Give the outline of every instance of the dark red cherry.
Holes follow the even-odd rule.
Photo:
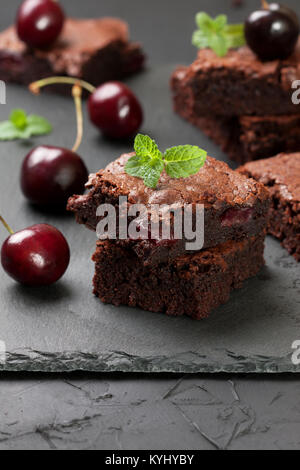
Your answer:
[[[266,61],[278,59],[286,59],[293,53],[299,36],[299,21],[295,12],[287,7],[275,3],[271,3],[266,8],[252,12],[245,23],[245,34],[248,46],[258,55],[261,60]]]
[[[138,100],[131,90],[125,85],[119,82],[108,82],[98,87],[90,96],[88,106],[90,118],[94,125],[102,131],[105,136],[118,139],[127,138],[135,135],[139,129],[143,121],[143,113],[142,108]]]
[[[19,8],[16,21],[17,31],[19,38],[29,46],[35,48],[46,48],[52,45],[60,35],[63,27],[65,17],[62,8],[56,0],[24,0]]]
[[[25,197],[31,202],[43,206],[65,206],[69,197],[75,194],[82,194],[85,188],[85,184],[88,179],[88,172],[84,163],[77,154],[70,150],[58,147],[46,146],[39,146],[34,149],[26,156],[21,169],[21,187]]]
[[[38,224],[10,235],[3,244],[1,251],[1,262],[4,269],[8,275],[18,282],[28,286],[41,286],[53,284],[61,278],[65,272],[69,264],[70,258],[70,252],[68,244],[62,233],[52,226],[44,224]]]
[[[276,3],[272,3],[268,5],[268,9],[271,11],[278,11],[283,14],[289,17],[296,25],[300,26],[299,19],[296,12],[290,8],[285,5],[283,5]]]

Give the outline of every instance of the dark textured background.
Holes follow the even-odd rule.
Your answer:
[[[176,376],[100,375],[14,375],[2,374],[0,385],[0,449],[15,448],[99,448],[110,449],[151,448],[155,449],[178,448],[192,449],[239,448],[299,448],[300,432],[299,377],[282,376],[278,377],[209,376]],[[232,21],[241,20],[259,1],[246,1],[245,9],[232,9],[230,0],[223,1],[165,0],[157,1],[127,0],[64,0],[64,4],[70,15],[81,16],[117,15],[126,18],[130,24],[133,38],[143,42],[152,68],[155,64],[191,62],[196,52],[190,44],[190,36],[194,26],[194,13],[201,9],[213,13],[228,12]],[[0,27],[5,27],[13,21],[14,12],[19,2],[11,0],[1,12]],[[29,298],[27,303],[38,302],[42,311],[42,299]],[[287,4],[298,5],[298,0],[291,1]],[[69,139],[70,135],[59,139]]]

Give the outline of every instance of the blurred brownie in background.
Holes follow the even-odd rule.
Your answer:
[[[139,71],[144,67],[145,56],[139,43],[130,42],[129,37],[128,25],[122,20],[114,18],[106,18],[85,20],[68,18],[65,23],[63,31],[58,41],[50,48],[46,50],[30,49],[18,38],[14,25],[0,34],[0,80],[26,85],[34,81],[47,77],[56,75],[76,77],[87,81],[96,86],[106,81],[121,79]],[[57,91],[65,91],[69,93],[69,88],[60,85],[53,87]]]

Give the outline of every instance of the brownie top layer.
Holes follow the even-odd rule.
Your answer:
[[[279,75],[278,79],[282,87],[289,90],[291,86],[291,82],[299,78],[300,74],[300,38],[293,54],[287,60],[278,60],[263,62],[246,46],[236,49],[231,49],[225,57],[219,57],[210,49],[203,49],[198,51],[197,58],[191,66],[185,69],[180,68],[181,79],[185,73],[193,75],[199,71],[203,72],[208,71],[213,68],[218,69],[224,68],[230,70],[234,69],[244,73],[247,76],[253,76],[256,78],[262,78],[270,76]]]
[[[300,153],[285,154],[283,153],[271,158],[248,163],[239,169],[240,172],[250,175],[264,184],[268,186],[276,187],[284,199],[296,202],[300,202]]]
[[[161,177],[156,189],[152,189],[145,186],[143,180],[129,175],[125,171],[124,167],[129,158],[134,154],[123,154],[121,157],[107,166],[105,170],[101,170],[96,174],[91,175],[87,187],[89,189],[95,188],[97,192],[97,185],[102,186],[104,181],[116,188],[118,194],[128,196],[129,203],[154,204],[176,204],[181,205],[185,203],[195,203],[204,204],[205,208],[213,206],[217,209],[223,207],[224,205],[233,206],[237,205],[250,207],[256,203],[258,199],[264,200],[268,200],[268,194],[263,185],[249,178],[230,169],[228,165],[211,157],[207,157],[205,164],[198,173],[187,178],[173,179],[164,172]]]
[[[85,57],[87,58],[92,54],[114,42],[118,42],[127,43],[129,39],[128,24],[119,19],[113,18],[89,19],[85,20],[68,18],[65,22],[64,28],[60,37],[56,43],[49,50],[34,50],[34,55],[39,58],[45,58],[53,64],[58,72],[62,64],[64,70],[69,60],[73,65],[76,58],[81,62]],[[0,33],[0,50],[8,51],[11,53],[22,54],[28,51],[27,46],[18,38],[15,27],[13,26]]]

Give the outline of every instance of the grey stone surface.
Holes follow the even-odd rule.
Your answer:
[[[124,374],[117,375],[107,374],[29,374],[0,372],[0,449],[208,449],[299,449],[299,375],[285,375],[277,376],[186,375]],[[190,33],[194,26],[193,14],[201,9],[213,14],[228,12],[232,21],[241,21],[246,13],[259,5],[257,0],[244,0],[244,8],[231,9],[231,0],[148,1],[134,0],[61,0],[73,16],[119,15],[129,20],[133,38],[143,42],[148,53],[152,70],[158,63],[189,63],[195,57],[195,50],[190,44]],[[93,321],[90,304],[97,301],[91,296],[89,282],[93,268],[90,262],[85,283],[74,286],[71,271],[59,287],[40,293],[32,293],[14,285],[0,273],[0,319],[14,326],[10,334],[22,339],[28,349],[37,325],[43,350],[49,348],[48,334],[57,329],[59,324],[68,331],[67,338],[74,336],[73,329],[81,326],[80,317],[84,311],[86,319]],[[271,333],[268,340],[274,347],[281,342],[282,328],[285,332],[285,314],[289,324],[291,315],[297,319],[290,307],[299,293],[299,277],[291,278],[290,266],[294,267],[294,261],[271,240],[268,250],[279,253],[270,264],[278,284],[281,277],[288,292],[281,300],[275,286],[270,288],[270,267],[266,268],[259,279],[252,281],[252,313],[256,304],[260,303],[270,316],[268,321],[257,321],[257,313],[248,319],[244,316],[235,325],[232,336],[239,334],[244,327],[245,337],[249,326],[261,337],[263,328],[268,329],[278,312],[271,293],[284,308],[279,328]],[[0,144],[0,206],[16,228],[38,221],[52,221],[62,228],[68,236],[75,227],[72,220],[56,219],[33,211],[23,201],[19,191],[17,170],[24,155],[31,146]],[[29,98],[24,91],[12,87],[9,91],[8,105],[0,108],[1,118],[7,115],[13,105],[25,106],[31,111],[39,112],[57,120],[54,143],[70,146],[73,138],[67,121],[75,122],[71,101],[53,97]],[[91,171],[95,170],[129,147],[103,141],[90,126],[86,124],[86,134],[81,153],[87,160]],[[181,143],[183,137],[191,139],[197,144],[200,138],[186,123],[180,123],[180,133],[176,132],[169,141],[162,131],[167,119],[163,113],[148,103],[146,108],[157,117],[159,124],[146,122],[145,130],[154,134],[163,144]],[[77,231],[78,243],[72,239],[79,265],[88,263],[84,250],[93,250],[94,236],[79,227]],[[4,28],[12,22],[19,0],[11,0],[1,11],[0,27]],[[283,357],[283,364],[287,362],[291,337],[275,355]],[[83,327],[75,340],[79,342],[91,340]],[[244,294],[240,290],[229,305],[236,305]],[[69,307],[73,298],[82,299],[76,310]],[[286,0],[287,4],[300,11],[298,0]],[[150,92],[135,81],[137,91],[141,90],[141,97]],[[223,307],[220,314],[232,318],[230,307]],[[293,339],[300,338],[299,330],[296,321]],[[120,329],[129,320],[120,314]],[[50,309],[44,319],[44,301]],[[182,322],[177,321],[178,336],[182,329]],[[218,152],[212,144],[207,144],[210,151]],[[139,325],[140,317],[131,312]],[[61,338],[57,340],[62,351],[63,343]],[[40,141],[53,143],[51,137]],[[2,189],[9,186],[8,194]],[[13,207],[13,213],[5,211]],[[68,310],[62,308],[67,302]],[[157,78],[156,87],[161,86]],[[64,120],[65,126],[59,131]],[[238,360],[243,364],[243,356]]]
[[[299,380],[258,377],[247,378],[238,376],[161,376],[155,379],[144,375],[114,375],[106,374],[97,376],[75,375],[53,376],[37,375],[30,378],[26,376],[6,376],[0,380],[0,450],[17,449],[67,449],[138,450],[142,449],[163,450],[168,449],[205,450],[226,449],[230,450],[247,449],[299,449],[300,431]]]
[[[299,326],[299,303],[300,299],[299,264],[283,250],[278,242],[269,238],[266,245],[266,266],[257,277],[247,281],[242,289],[233,293],[229,302],[214,311],[209,319],[197,322],[185,317],[175,318],[125,307],[118,308],[103,304],[92,295],[93,264],[90,259],[95,247],[96,235],[76,224],[72,216],[44,214],[29,206],[23,199],[18,182],[20,165],[29,145],[16,142],[1,144],[1,207],[4,215],[15,230],[39,222],[50,222],[62,230],[70,243],[72,256],[71,265],[65,277],[56,285],[46,289],[28,289],[15,284],[0,270],[1,309],[0,324],[0,338],[7,345],[7,360],[1,367],[7,370],[56,371],[86,370],[95,371],[187,372],[284,372],[296,370],[291,361],[292,343],[296,339]],[[143,101],[146,113],[146,120],[142,131],[156,138],[161,148],[187,142],[200,145],[218,158],[225,159],[219,149],[194,128],[173,114],[169,95],[168,82],[173,66],[161,66],[149,70],[129,82]],[[28,110],[46,115],[55,125],[53,134],[37,141],[67,146],[72,144],[74,115],[72,100],[45,94],[39,97],[32,97],[26,90],[16,87],[8,87],[8,106],[0,108],[0,118],[5,118],[8,108],[23,106]],[[131,142],[115,144],[100,138],[86,118],[84,143],[80,151],[90,170],[95,171],[132,146]]]

